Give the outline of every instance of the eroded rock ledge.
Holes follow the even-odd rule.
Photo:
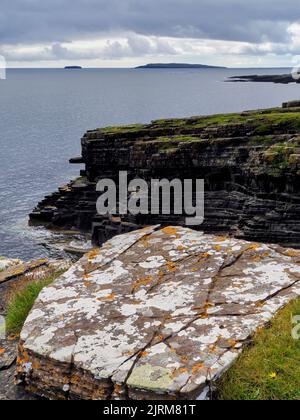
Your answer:
[[[130,231],[151,224],[174,225],[184,225],[186,215],[154,216],[130,216],[105,218],[96,215],[96,202],[98,195],[95,190],[97,181],[102,178],[112,178],[118,185],[119,171],[128,170],[130,180],[139,176],[150,182],[151,178],[205,179],[205,223],[199,228],[207,233],[226,232],[243,239],[277,243],[295,247],[300,246],[300,201],[299,190],[300,168],[300,110],[299,103],[294,103],[292,108],[282,108],[223,115],[154,121],[148,125],[139,125],[98,129],[86,133],[82,140],[82,156],[71,160],[74,163],[84,163],[86,168],[80,172],[82,176],[52,195],[45,198],[31,214],[31,222],[45,224],[50,227],[75,228],[92,232],[95,243],[101,244],[116,234]]]
[[[254,332],[268,322],[281,307],[300,294],[300,252],[284,249],[278,246],[268,246],[225,237],[207,235],[181,227],[148,228],[116,237],[105,244],[103,248],[86,255],[65,274],[41,293],[22,331],[18,362],[18,377],[30,391],[50,398],[73,399],[189,399],[204,398],[213,383],[236,359]]]

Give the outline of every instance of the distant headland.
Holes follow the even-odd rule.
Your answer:
[[[229,77],[226,81],[233,82],[259,82],[270,83],[281,84],[300,83],[300,79],[296,73],[296,77],[291,72],[290,74],[260,75],[255,75],[237,76]]]
[[[164,63],[151,63],[153,64],[149,64],[141,66],[136,67],[136,69],[199,69],[218,68],[223,69],[227,67],[224,67],[214,66],[199,64],[178,63],[168,63],[170,64]]]
[[[68,70],[79,70],[83,68],[80,66],[67,66],[63,69]]]

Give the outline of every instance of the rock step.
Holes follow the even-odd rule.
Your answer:
[[[22,263],[15,266],[13,266],[2,272],[0,272],[0,284],[15,278],[22,276],[27,273],[47,264],[50,261],[47,259],[41,259],[39,260],[27,263]]]

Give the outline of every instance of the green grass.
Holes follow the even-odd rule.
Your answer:
[[[151,124],[155,126],[166,126],[179,127],[185,125],[189,119],[183,118],[184,119],[176,118],[171,118],[169,119],[161,119],[152,121],[152,123]]]
[[[175,136],[171,136],[159,137],[154,140],[153,139],[153,143],[158,142],[178,142],[187,141],[185,142],[192,141],[201,141],[202,139],[196,136],[180,135],[173,135]]]
[[[192,119],[180,119],[158,120],[153,122],[155,125],[160,126],[197,129],[198,128],[215,127],[234,124],[248,124],[254,130],[254,134],[258,136],[272,134],[274,130],[274,125],[278,126],[280,129],[289,131],[291,130],[300,131],[300,112],[287,112],[280,109],[272,109],[265,112],[255,112],[243,115],[239,114],[219,114],[210,116],[196,117]]]
[[[142,124],[130,124],[132,125],[116,126],[110,126],[98,129],[103,133],[106,134],[110,134],[126,132],[137,131],[142,130],[146,126]]]
[[[300,400],[300,340],[293,340],[291,333],[292,329],[291,316],[300,314],[300,298],[290,304],[276,316],[269,328],[262,330],[255,335],[252,345],[245,350],[236,363],[222,379],[218,386],[218,398],[222,400]]]
[[[58,277],[64,273],[64,271],[59,271],[44,279],[39,280],[31,283],[20,290],[18,290],[12,298],[8,307],[6,319],[6,330],[8,334],[19,334],[21,331],[26,319],[34,304],[38,296],[44,287],[49,285]]]
[[[290,144],[280,144],[274,145],[268,149],[264,153],[264,157],[269,167],[266,169],[266,173],[272,176],[281,176],[298,161],[293,161],[292,155],[296,154],[297,156],[297,151],[299,147],[297,144],[293,144],[289,143]]]
[[[120,126],[113,126],[96,129],[101,133],[106,134],[118,135],[125,134],[130,132],[134,133],[143,130],[151,130],[152,134],[158,133],[162,130],[167,129],[172,129],[179,132],[205,129],[205,128],[236,125],[247,125],[253,132],[253,136],[263,136],[272,135],[275,128],[287,133],[300,131],[300,113],[298,109],[294,111],[277,108],[261,111],[254,111],[246,113],[219,114],[187,118],[175,118],[154,120],[150,125],[136,124]],[[182,139],[187,140],[188,136]]]

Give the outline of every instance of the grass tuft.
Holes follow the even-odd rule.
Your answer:
[[[222,400],[300,400],[300,340],[293,339],[291,333],[293,326],[291,320],[291,316],[296,316],[300,314],[300,298],[290,304],[277,315],[271,324],[269,328],[259,331],[254,337],[253,344],[244,351],[236,363],[222,379],[218,385],[218,398]]]
[[[8,334],[18,334],[20,333],[27,318],[35,302],[43,288],[51,284],[54,280],[66,271],[62,270],[52,274],[52,275],[46,278],[36,281],[34,281],[26,286],[22,289],[17,291],[12,297],[9,304],[7,312],[6,321],[6,330]]]

